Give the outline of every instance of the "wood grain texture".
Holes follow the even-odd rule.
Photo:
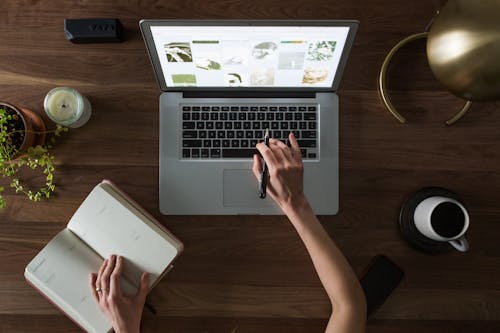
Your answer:
[[[226,216],[161,216],[158,209],[158,88],[140,35],[138,21],[143,18],[243,19],[358,19],[361,24],[340,88],[340,213],[335,216],[321,216],[320,220],[359,275],[374,255],[385,253],[402,267],[406,275],[400,286],[368,323],[367,332],[500,332],[500,249],[498,245],[500,205],[500,122],[499,103],[475,103],[471,111],[455,125],[447,128],[444,124],[464,103],[444,90],[431,74],[425,60],[425,42],[417,42],[406,47],[395,57],[388,76],[391,97],[410,123],[402,125],[392,118],[380,102],[376,86],[378,71],[388,50],[403,37],[422,30],[442,1],[357,0],[353,1],[295,0],[219,0],[119,1],[5,0],[0,3],[0,99],[41,112],[44,95],[55,86],[69,85],[85,94],[93,104],[93,115],[88,124],[65,135],[55,147],[58,189],[52,199],[35,204],[20,196],[7,192],[8,207],[0,212],[0,332],[79,332],[78,328],[24,282],[23,273],[25,265],[66,223],[93,186],[107,177],[131,195],[183,241],[186,247],[175,268],[150,294],[149,300],[159,312],[156,316],[144,313],[143,332],[322,332],[330,312],[330,305],[303,245],[294,230],[284,217]],[[468,235],[472,250],[467,254],[453,253],[431,256],[417,252],[401,238],[396,224],[400,206],[413,191],[429,185],[446,187],[458,193],[470,209],[471,223]],[[66,40],[63,31],[63,18],[117,17],[126,28],[126,41],[119,44],[73,45]],[[27,181],[39,183],[42,177],[26,173]]]

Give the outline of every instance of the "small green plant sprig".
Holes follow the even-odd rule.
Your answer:
[[[25,153],[17,156],[19,147],[16,147],[13,143],[12,137],[15,133],[26,131],[24,130],[18,130],[12,131],[8,126],[10,121],[13,121],[13,116],[7,113],[6,108],[0,108],[0,172],[3,178],[7,177],[11,178],[10,187],[14,188],[16,193],[23,193],[31,200],[36,202],[41,200],[44,197],[48,199],[56,187],[53,181],[55,169],[54,162],[54,157],[49,151],[63,132],[67,132],[68,128],[58,125],[54,131],[48,131],[45,133],[53,133],[46,144],[29,147]],[[17,175],[19,171],[23,167],[27,167],[33,170],[40,168],[45,176],[45,185],[35,191],[26,187],[21,179]],[[5,207],[6,203],[5,199],[1,194],[5,189],[0,185],[0,209]]]

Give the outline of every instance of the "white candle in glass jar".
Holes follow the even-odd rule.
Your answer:
[[[51,90],[46,96],[44,102],[44,108],[46,113],[51,120],[58,124],[74,128],[81,127],[89,120],[91,113],[91,106],[89,101],[77,91],[68,87],[58,87]]]

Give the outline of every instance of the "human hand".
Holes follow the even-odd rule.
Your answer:
[[[140,324],[149,284],[148,279],[148,273],[144,272],[141,277],[140,287],[136,295],[130,297],[123,295],[120,282],[123,266],[123,257],[114,255],[104,261],[97,274],[93,273],[90,274],[90,286],[92,293],[100,308],[112,323],[115,333],[135,333],[140,331]]]
[[[286,213],[298,206],[304,204],[308,204],[303,191],[303,166],[301,152],[294,135],[290,133],[288,138],[291,146],[290,148],[278,139],[269,139],[269,147],[262,142],[257,144],[256,147],[264,158],[268,168],[268,180],[267,191],[272,198],[282,209]],[[253,174],[259,179],[261,175],[263,164],[259,156],[254,154],[253,167]]]

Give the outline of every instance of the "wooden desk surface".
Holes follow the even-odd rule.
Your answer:
[[[409,46],[395,59],[389,78],[393,98],[411,122],[404,125],[397,123],[382,106],[376,88],[378,70],[385,55],[396,42],[409,34],[421,32],[441,1],[334,1],[222,0],[116,1],[10,1],[0,2],[0,99],[41,111],[44,95],[55,86],[71,86],[88,96],[93,106],[93,116],[88,124],[67,134],[55,148],[58,188],[55,196],[48,201],[33,203],[21,196],[7,195],[8,207],[0,213],[0,332],[78,332],[78,328],[25,283],[23,276],[25,265],[66,223],[91,188],[105,177],[111,179],[132,196],[185,242],[186,248],[173,271],[151,292],[150,301],[159,313],[155,316],[145,313],[142,326],[146,332],[322,332],[326,324],[330,306],[305,249],[294,230],[284,217],[227,216],[223,217],[161,216],[158,210],[158,89],[138,28],[139,18],[359,19],[361,25],[340,89],[340,214],[319,219],[359,274],[374,255],[385,253],[401,266],[406,274],[404,281],[368,324],[368,332],[500,332],[500,204],[500,115],[497,103],[475,104],[469,114],[455,125],[447,127],[443,124],[461,105],[461,101],[443,90],[433,78],[425,62],[424,42]],[[397,225],[399,206],[411,192],[428,185],[442,186],[458,192],[470,209],[471,225],[467,235],[471,245],[471,252],[431,256],[417,252],[401,239]],[[65,39],[62,20],[66,18],[115,17],[121,20],[127,31],[127,40],[120,44],[73,45]]]

